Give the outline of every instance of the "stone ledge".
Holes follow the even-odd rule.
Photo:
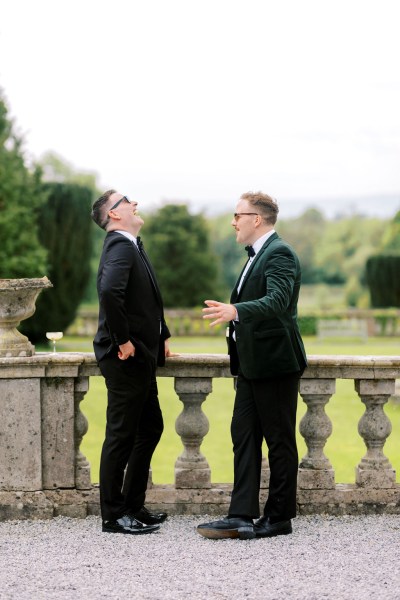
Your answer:
[[[76,518],[84,518],[89,515],[100,515],[99,496],[99,488],[94,486],[89,490],[64,489],[32,492],[0,492],[0,521],[10,520],[49,519],[58,516],[66,516]],[[334,490],[298,490],[298,513],[302,515],[317,514],[343,515],[380,514],[400,514],[400,484],[390,489],[363,489],[354,484],[338,484]],[[146,504],[151,510],[164,510],[171,515],[225,515],[228,510],[232,484],[214,484],[210,489],[175,489],[173,485],[155,486],[148,490]],[[262,490],[260,499],[262,507],[265,501],[267,490]]]

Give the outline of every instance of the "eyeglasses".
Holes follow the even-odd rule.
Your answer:
[[[247,212],[244,212],[240,213],[234,213],[233,217],[236,222],[238,220],[240,216],[247,215],[254,215],[259,216],[259,213]]]
[[[129,200],[127,196],[124,196],[116,202],[109,210],[113,210],[118,207],[121,202],[125,200],[129,203],[131,204],[135,202],[131,200]]]

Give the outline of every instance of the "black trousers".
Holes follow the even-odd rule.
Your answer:
[[[239,374],[237,381],[236,395],[231,427],[234,455],[234,484],[230,507],[228,515],[247,516],[253,518],[259,517],[259,497],[262,454],[261,450],[263,437],[267,443],[270,472],[269,494],[264,509],[264,515],[269,516],[275,520],[286,520],[296,516],[296,502],[298,457],[295,433],[298,387],[300,373],[270,379],[250,380]]]
[[[103,520],[117,519],[129,510],[138,511],[144,504],[151,458],[163,432],[163,420],[158,398],[157,384],[155,374],[155,367],[148,362],[132,357],[123,361],[112,355],[100,361],[99,366],[105,380],[108,392],[107,418],[105,440],[102,449],[100,467],[100,493],[101,511]]]

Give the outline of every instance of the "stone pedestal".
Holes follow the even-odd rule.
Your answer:
[[[42,289],[53,286],[47,277],[32,279],[0,279],[0,357],[31,356],[35,353],[35,349],[26,336],[22,335],[17,329],[21,321],[33,315],[35,311],[35,303],[38,296]]]

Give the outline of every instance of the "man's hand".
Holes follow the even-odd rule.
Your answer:
[[[130,340],[127,342],[119,346],[118,358],[122,360],[125,360],[131,356],[135,356],[135,348]]]
[[[169,339],[167,339],[164,341],[165,353],[165,357],[170,357],[179,356],[179,354],[171,352],[169,345]]]
[[[208,308],[202,309],[203,314],[203,319],[217,319],[211,323],[210,322],[210,327],[220,323],[228,322],[235,319],[237,314],[236,309],[233,304],[226,304],[213,300],[207,300],[204,302]]]

